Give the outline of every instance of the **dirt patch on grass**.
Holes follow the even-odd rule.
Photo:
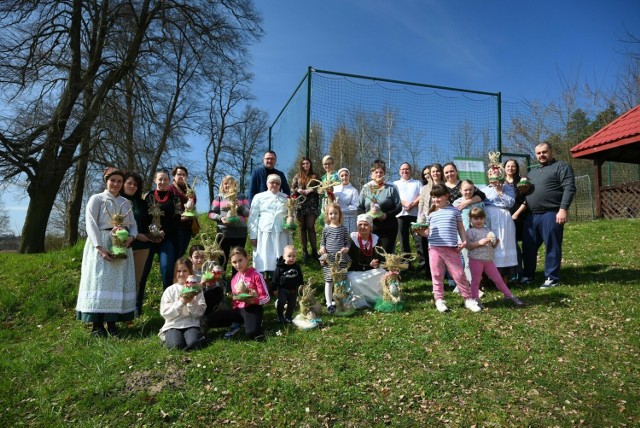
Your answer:
[[[155,395],[166,389],[178,389],[184,386],[186,370],[183,368],[171,367],[167,367],[164,372],[160,372],[152,370],[135,371],[128,373],[125,383],[125,392],[133,394],[140,392],[145,392],[150,395]]]

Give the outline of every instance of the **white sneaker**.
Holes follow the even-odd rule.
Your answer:
[[[485,294],[483,290],[479,290],[479,298],[482,298]]]
[[[460,291],[457,285],[456,285],[454,289],[452,291],[453,293],[460,294]]]
[[[436,310],[442,313],[446,312],[449,310],[444,300],[440,299],[435,301]]]
[[[468,299],[466,300],[465,301],[465,308],[466,308],[473,312],[479,312],[482,310],[477,301],[473,299]]]

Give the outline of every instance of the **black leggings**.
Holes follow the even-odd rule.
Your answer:
[[[395,254],[395,244],[398,233],[398,222],[396,217],[391,216],[383,220],[374,220],[372,231],[374,234],[378,235],[379,239],[378,246],[381,246],[388,253]]]
[[[233,322],[237,323],[244,324],[245,328],[245,334],[252,339],[262,334],[262,324],[264,308],[260,305],[249,305],[243,308],[217,311],[208,315],[208,321],[207,325],[210,327],[221,327],[230,326]]]
[[[312,214],[306,214],[298,217],[298,221],[300,226],[300,232],[302,248],[304,254],[308,254],[307,251],[307,241],[310,245],[311,254],[315,255],[317,252],[317,239],[315,229],[316,216]]]

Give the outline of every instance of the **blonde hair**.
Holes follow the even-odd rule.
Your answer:
[[[233,176],[229,175],[225,176],[224,176],[221,181],[221,187],[225,184],[229,182],[231,182],[235,184],[237,184],[237,182]]]
[[[329,202],[324,208],[324,216],[325,224],[330,224],[330,220],[328,214],[330,208],[336,208],[339,213],[338,221],[339,225],[343,225],[343,214],[341,208],[339,204],[335,202]]]
[[[322,163],[324,163],[328,161],[328,160],[332,160],[330,161],[334,162],[334,158],[330,155],[325,155],[322,159]]]

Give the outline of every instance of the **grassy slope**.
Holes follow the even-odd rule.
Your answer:
[[[113,425],[156,425],[164,421],[182,426],[222,423],[243,426],[255,425],[362,426],[382,425],[511,426],[640,425],[638,366],[640,245],[637,240],[638,222],[621,220],[570,225],[566,228],[562,287],[550,290],[531,288],[516,292],[529,306],[516,310],[492,290],[484,301],[489,310],[477,315],[463,309],[458,295],[447,296],[454,311],[439,315],[431,305],[430,285],[418,272],[405,272],[405,312],[389,314],[363,311],[350,318],[324,316],[326,328],[308,332],[282,329],[274,323],[273,304],[268,307],[266,326],[270,335],[265,343],[214,341],[207,349],[188,354],[163,350],[155,333],[163,322],[157,313],[160,283],[156,272],[151,278],[147,314],[119,339],[91,339],[85,326],[73,319],[82,247],[43,255],[0,254],[0,278],[4,291],[0,299],[0,420],[3,426],[28,425],[59,426],[71,421],[80,426]],[[304,271],[320,285],[320,271],[308,268]],[[224,331],[211,330],[215,338]]]

